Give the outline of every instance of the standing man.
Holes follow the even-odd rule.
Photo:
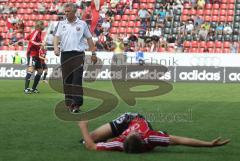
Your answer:
[[[65,104],[67,108],[69,108],[70,112],[74,113],[78,113],[80,108],[83,103],[83,92],[82,85],[83,69],[85,53],[84,50],[88,49],[93,52],[91,57],[94,64],[97,62],[95,51],[95,47],[92,38],[92,36],[86,23],[78,18],[76,15],[77,7],[74,3],[66,3],[64,6],[64,11],[66,18],[65,20],[59,22],[56,31],[54,39],[54,52],[56,56],[59,56],[61,51],[61,63],[63,82],[63,88],[65,96]],[[87,40],[87,44],[85,43],[85,39]],[[59,46],[59,42],[60,44],[60,49]]]
[[[36,23],[35,30],[25,38],[25,41],[28,41],[27,56],[27,65],[28,65],[27,69],[27,73],[25,79],[25,86],[24,93],[27,94],[35,93],[39,93],[38,89],[37,91],[37,86],[41,77],[42,73],[42,69],[41,62],[39,56],[39,52],[40,48],[43,44],[42,39],[42,32],[44,29],[44,22],[42,21],[37,21]],[[30,81],[30,79],[34,71],[37,71],[37,74],[35,75],[34,82],[31,90],[29,87]]]

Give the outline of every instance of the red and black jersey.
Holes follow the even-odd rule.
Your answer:
[[[169,135],[166,134],[162,132],[158,131],[151,130],[148,123],[144,118],[136,117],[130,123],[127,129],[119,136],[108,142],[104,142],[98,143],[96,144],[97,148],[97,150],[119,151],[123,151],[123,144],[126,138],[130,132],[135,131],[139,133],[144,144],[144,148],[143,151],[149,151],[153,149],[157,146],[168,146],[169,144]]]
[[[46,56],[47,51],[44,49],[40,49],[39,52],[39,56],[43,57],[44,59]],[[44,64],[45,62],[45,60],[41,59],[40,58],[41,64]]]
[[[38,56],[40,48],[39,42],[40,43],[42,42],[42,38],[41,37],[42,31],[40,30],[35,30],[24,39],[29,41],[27,51],[27,56],[32,56],[30,57],[37,56]]]

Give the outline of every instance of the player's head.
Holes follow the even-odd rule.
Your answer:
[[[35,29],[43,30],[44,28],[44,22],[42,21],[36,21]]]
[[[73,3],[66,3],[64,6],[64,10],[66,18],[70,21],[75,19],[76,16],[75,15],[77,11],[77,6]]]
[[[143,143],[139,133],[135,132],[131,133],[126,137],[126,138],[123,145],[124,151],[127,153],[142,153],[143,151]]]

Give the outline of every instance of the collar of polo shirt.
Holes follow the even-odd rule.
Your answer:
[[[67,18],[66,21],[68,24],[74,24],[78,22],[80,20],[78,19],[80,18],[76,17],[75,21],[71,22],[67,21],[69,20]]]

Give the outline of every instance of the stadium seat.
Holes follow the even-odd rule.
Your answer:
[[[233,16],[234,14],[234,10],[228,10],[227,15],[229,16]]]
[[[220,10],[220,16],[225,16],[226,14],[226,10]]]
[[[139,21],[137,21],[136,24],[137,27],[140,27],[141,26],[141,22]]]
[[[126,15],[130,14],[130,9],[125,9],[124,14],[128,14]]]
[[[123,15],[121,19],[123,21],[128,21],[128,15]]]
[[[218,3],[216,3],[212,5],[212,8],[215,9],[219,9],[219,7],[220,7]]]
[[[225,4],[221,4],[220,7],[222,9],[227,9],[227,5]]]
[[[194,48],[198,48],[199,44],[198,41],[192,41],[191,43],[191,47]]]
[[[222,48],[223,45],[221,41],[216,41],[215,43],[215,47],[218,48]]]
[[[131,21],[135,21],[136,20],[136,16],[134,15],[130,15],[129,20]]]
[[[214,53],[222,53],[222,49],[220,48],[215,48]]]
[[[211,21],[214,22],[218,22],[219,21],[219,17],[215,15],[214,17],[213,15]]]
[[[183,47],[186,48],[190,48],[191,44],[190,41],[186,41],[183,43]]]
[[[194,9],[191,9],[189,13],[190,15],[194,15],[198,12]]]
[[[206,15],[210,16],[212,13],[210,9],[208,9],[204,11],[204,15]]]
[[[204,10],[202,9],[197,10],[197,13],[195,14],[199,15],[203,15],[204,14]]]
[[[114,21],[112,24],[113,27],[118,27],[119,25],[119,21]]]
[[[133,8],[135,9],[139,9],[139,4],[137,3],[133,3]]]
[[[211,8],[212,10],[212,4],[209,3],[205,5],[205,8],[210,10]]]
[[[183,9],[182,14],[183,15],[188,15],[190,10],[186,9]]]
[[[118,29],[119,32],[117,33],[125,33],[126,32],[126,28],[122,27]]]
[[[159,47],[158,50],[158,52],[165,52],[166,51],[165,48],[161,47]]]
[[[215,9],[212,11],[212,15],[217,16],[219,15],[219,9]]]
[[[121,23],[119,23],[122,27],[126,27],[127,25],[127,21],[121,21]]]
[[[130,27],[134,27],[135,25],[134,21],[129,21],[127,26]]]
[[[138,34],[140,29],[138,28],[134,28],[133,31],[135,34]]]
[[[233,10],[234,10],[235,6],[234,4],[228,4],[228,9]]]
[[[208,41],[207,43],[207,47],[210,48],[214,48],[214,46],[215,46],[213,41]]]
[[[110,29],[110,33],[115,34],[117,33],[117,28],[113,27]]]
[[[119,15],[115,15],[114,20],[116,21],[120,21],[121,20],[121,16]]]
[[[232,16],[227,16],[227,21],[229,22],[233,22],[233,18],[235,17]]]
[[[223,43],[223,47],[225,48],[229,48],[230,46],[230,42],[227,41]]]

